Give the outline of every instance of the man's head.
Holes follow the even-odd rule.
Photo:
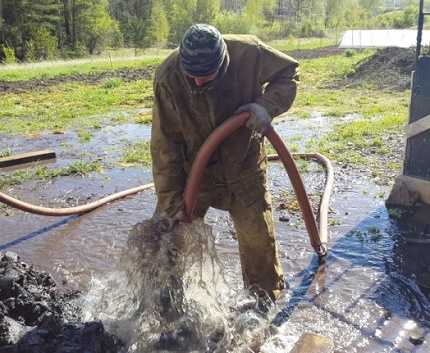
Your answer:
[[[215,27],[204,24],[195,24],[186,31],[180,45],[180,57],[182,66],[186,74],[193,79],[197,86],[202,86],[206,83],[215,79],[219,70],[223,63],[227,52],[226,45],[221,34]]]

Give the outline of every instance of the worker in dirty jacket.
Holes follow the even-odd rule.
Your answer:
[[[245,287],[263,289],[273,299],[277,298],[284,286],[283,269],[278,257],[271,206],[271,199],[266,187],[266,173],[267,161],[262,134],[274,118],[290,108],[296,96],[298,77],[298,63],[288,56],[264,44],[257,37],[246,35],[221,35],[217,29],[209,25],[195,24],[187,30],[178,49],[172,52],[157,70],[154,83],[154,102],[151,147],[154,180],[158,201],[155,214],[173,221],[183,219],[183,194],[187,177],[197,153],[212,131],[227,119],[238,112],[250,112],[247,126],[237,131],[222,143],[211,159],[205,173],[194,216],[203,217],[209,207],[228,210],[233,220],[237,235],[244,282]]]

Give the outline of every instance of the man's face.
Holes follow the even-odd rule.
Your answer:
[[[188,75],[194,82],[197,85],[195,86],[201,87],[205,85],[207,83],[214,80],[216,77],[218,73],[218,71],[210,75],[204,76],[199,76],[199,77]]]

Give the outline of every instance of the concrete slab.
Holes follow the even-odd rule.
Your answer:
[[[329,338],[320,335],[309,333],[304,333],[299,339],[293,349],[290,353],[332,353],[334,348],[333,341]]]

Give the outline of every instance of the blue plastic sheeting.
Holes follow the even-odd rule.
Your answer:
[[[417,43],[417,30],[347,30],[344,34],[339,47],[342,48],[375,48],[396,47],[405,48],[416,47]],[[430,30],[423,30],[422,46],[426,46],[430,45]]]

